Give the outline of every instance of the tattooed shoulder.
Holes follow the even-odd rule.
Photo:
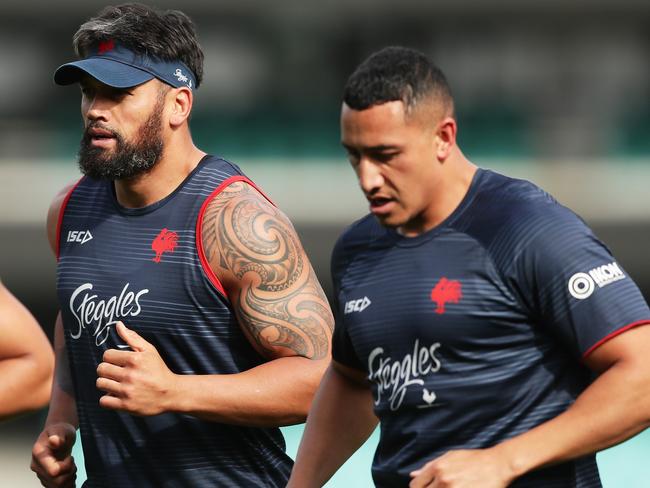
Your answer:
[[[255,347],[265,356],[296,355],[317,359],[329,355],[333,319],[327,300],[292,225],[287,217],[263,197],[260,193],[245,182],[234,182],[211,201],[203,217],[201,236],[206,257],[216,275],[229,277],[228,282],[234,284],[228,293],[239,322]]]

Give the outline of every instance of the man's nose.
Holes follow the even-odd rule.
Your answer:
[[[109,101],[99,96],[96,96],[86,102],[85,113],[84,115],[91,121],[96,121],[100,120],[106,122],[108,121],[109,117]]]
[[[383,184],[384,180],[379,167],[367,158],[362,157],[357,168],[357,173],[360,186],[363,191],[366,195],[371,195],[379,190]]]

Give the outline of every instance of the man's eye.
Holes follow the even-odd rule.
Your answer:
[[[347,156],[349,161],[351,165],[355,167],[359,164],[359,159],[360,161],[359,155],[349,152],[348,152]]]
[[[377,161],[385,163],[390,161],[396,157],[398,153],[379,153],[375,155],[374,154],[374,159],[378,160]]]
[[[116,100],[120,100],[130,94],[127,90],[115,90],[111,92],[110,91],[109,96],[110,98]]]

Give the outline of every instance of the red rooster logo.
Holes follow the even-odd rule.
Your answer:
[[[458,303],[462,296],[462,286],[459,280],[449,280],[445,277],[442,277],[431,292],[431,299],[437,306],[435,312],[439,314],[445,314],[445,307],[446,303]]]
[[[113,50],[115,46],[114,40],[110,39],[110,40],[100,42],[98,46],[98,54],[101,54],[100,55]]]
[[[178,243],[178,233],[170,231],[166,228],[163,228],[153,241],[151,245],[152,250],[157,254],[152,260],[158,264],[161,260],[162,254],[166,252],[174,252],[175,249]]]

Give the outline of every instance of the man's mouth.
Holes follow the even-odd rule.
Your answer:
[[[369,199],[370,205],[372,207],[378,207],[383,205],[390,201],[392,201],[388,198],[379,197],[377,198],[373,198]]]
[[[104,129],[96,128],[88,128],[88,133],[90,145],[97,147],[107,147],[112,145],[116,139],[116,137],[113,132]]]
[[[389,212],[391,208],[394,204],[394,200],[390,198],[382,197],[375,197],[368,199],[370,206],[370,211],[375,214],[384,214]]]

